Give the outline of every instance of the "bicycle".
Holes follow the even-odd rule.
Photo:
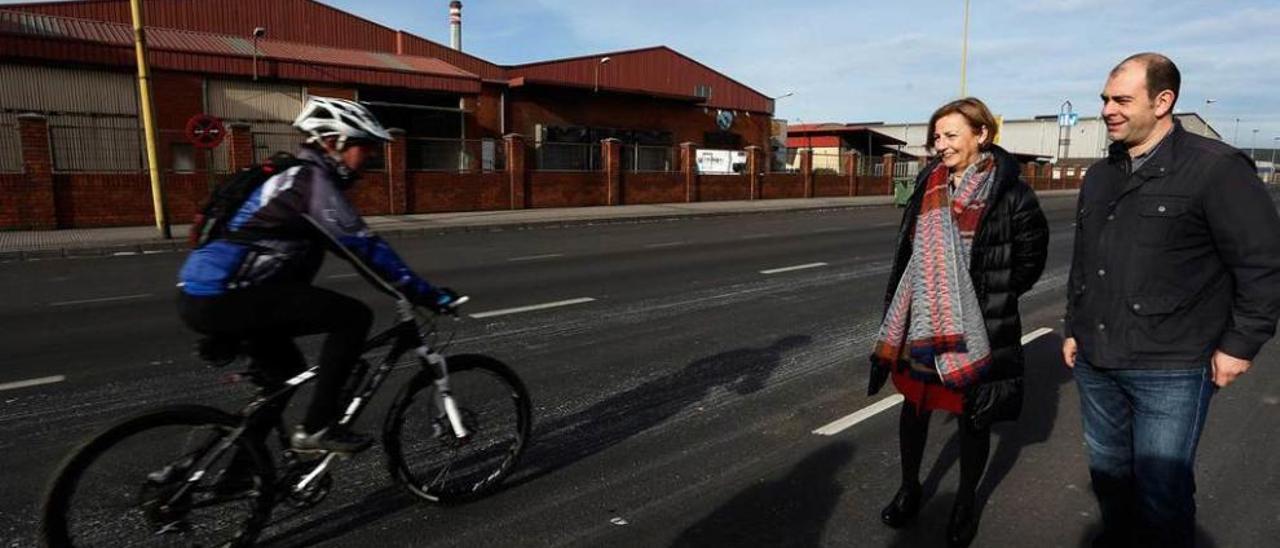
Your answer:
[[[260,387],[254,398],[235,414],[202,405],[175,405],[153,410],[111,426],[80,446],[62,463],[45,497],[41,528],[45,543],[52,546],[139,545],[251,546],[280,500],[304,509],[323,501],[332,487],[331,469],[339,453],[304,454],[291,450],[281,411],[295,391],[317,374],[316,366],[272,386],[264,386],[259,371],[248,374]],[[513,471],[528,442],[531,425],[531,402],[522,380],[501,361],[478,353],[446,357],[431,344],[436,333],[434,317],[425,317],[400,291],[382,281],[357,259],[352,261],[363,276],[397,299],[397,323],[368,340],[351,378],[359,387],[339,422],[346,426],[358,418],[404,355],[412,352],[421,369],[403,386],[383,420],[382,441],[390,475],[415,497],[431,502],[449,504],[473,500],[491,493]],[[242,341],[206,340],[201,345],[203,359],[223,365],[243,356]],[[269,457],[267,442],[272,430],[283,449],[279,464]],[[371,369],[366,357],[384,348],[388,350],[379,367]]]

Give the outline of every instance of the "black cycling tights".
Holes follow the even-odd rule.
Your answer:
[[[912,403],[904,401],[900,416],[899,430],[903,485],[918,485],[921,464],[926,443],[931,412],[920,413]],[[979,481],[986,466],[990,445],[990,429],[975,430],[968,426],[966,421],[960,420],[959,436],[960,440],[960,465],[961,477],[956,501],[972,504]]]
[[[273,376],[276,384],[304,370],[307,363],[292,339],[303,335],[327,334],[319,359],[319,369],[315,382],[315,392],[303,423],[307,431],[314,432],[337,421],[344,398],[343,389],[359,356],[373,321],[373,314],[369,307],[359,300],[328,290],[308,285],[297,284],[236,289],[215,297],[197,297],[181,294],[179,304],[180,316],[189,327],[202,334],[248,339],[254,367]]]

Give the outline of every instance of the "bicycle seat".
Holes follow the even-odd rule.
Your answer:
[[[212,367],[221,368],[233,362],[244,353],[245,340],[241,338],[220,336],[209,336],[198,340],[195,347],[197,356]]]

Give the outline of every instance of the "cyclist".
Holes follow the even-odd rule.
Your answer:
[[[300,163],[271,177],[254,191],[231,219],[225,235],[193,251],[180,271],[179,314],[188,327],[205,335],[246,341],[252,369],[268,384],[276,384],[306,369],[306,362],[292,338],[325,333],[314,393],[303,423],[297,426],[290,439],[294,450],[351,453],[367,447],[372,439],[337,425],[349,391],[347,385],[374,319],[371,309],[360,300],[311,285],[329,247],[338,242],[374,272],[418,304],[442,312],[458,305],[458,295],[449,289],[434,286],[414,273],[383,239],[373,234],[344,193],[391,137],[373,115],[361,104],[341,99],[311,97],[292,125],[308,136],[296,154]]]

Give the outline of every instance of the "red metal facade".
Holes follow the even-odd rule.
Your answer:
[[[562,82],[593,88],[598,84],[601,89],[640,90],[654,91],[672,96],[694,96],[699,86],[709,86],[711,94],[705,105],[715,108],[743,110],[770,114],[773,110],[773,100],[665,46],[644,49],[611,53],[604,53],[583,57],[521,65],[508,68],[508,77]],[[606,57],[611,58],[607,64],[599,61]]]
[[[248,37],[256,26],[266,27],[269,38],[285,41],[394,53],[396,31],[351,14],[311,0],[143,0],[147,26],[182,29]],[[82,0],[71,2],[55,2],[11,5],[4,8],[35,13],[121,23],[131,23],[129,0]]]

